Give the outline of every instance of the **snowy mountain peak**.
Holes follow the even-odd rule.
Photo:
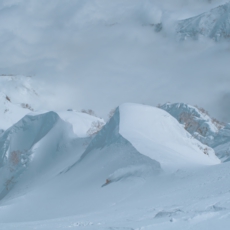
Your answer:
[[[27,114],[34,110],[34,106],[39,100],[39,96],[33,88],[31,82],[31,77],[21,76],[1,75],[0,78],[0,129],[5,130],[14,124]]]
[[[197,106],[193,106],[183,103],[167,103],[161,106],[160,107],[160,108],[168,112],[174,117],[182,124],[184,125],[186,130],[192,134],[197,133],[197,134],[203,136],[207,136],[209,132],[210,133],[217,133],[220,129],[224,127],[222,123],[219,122],[215,119],[211,118],[206,110],[202,108]]]
[[[20,75],[14,75],[10,76],[6,75],[1,75],[0,78],[0,92],[2,92],[9,97],[12,102],[17,103],[29,103],[32,99],[36,100],[38,99],[38,95],[34,88],[32,87],[32,83],[31,79],[33,78],[29,77]]]
[[[230,2],[229,2],[225,4],[217,7],[209,11],[204,13],[197,16],[182,20],[179,21],[177,25],[177,33],[179,34],[179,38],[182,40],[191,39],[197,39],[201,36],[202,36],[213,39],[213,40],[218,41],[222,39],[229,39],[230,37]]]
[[[14,124],[23,117],[27,114],[34,110],[33,109],[29,104],[25,103],[16,103],[12,102],[11,98],[6,94],[2,92],[0,92],[0,129],[5,130],[7,129]]]
[[[230,135],[229,124],[225,125],[217,120],[210,117],[207,111],[202,108],[197,107],[182,103],[178,103],[170,104],[172,103],[167,103],[159,107],[166,111],[179,121],[179,123],[183,124],[184,128],[195,138],[201,142],[211,147],[215,150],[215,154],[223,161],[230,161]]]
[[[98,149],[103,148],[112,144],[130,143],[138,152],[160,163],[163,169],[173,169],[195,164],[216,164],[220,162],[215,156],[214,151],[209,147],[204,145],[195,139],[187,132],[180,125],[173,117],[166,112],[160,109],[154,107],[136,104],[127,103],[118,107],[114,115],[111,119],[96,136],[87,149],[85,155],[92,151],[94,149]]]

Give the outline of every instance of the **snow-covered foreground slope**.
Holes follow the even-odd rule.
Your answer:
[[[229,2],[225,4],[213,9],[210,11],[194,17],[179,21],[177,27],[177,33],[178,33],[181,40],[192,39],[197,39],[202,36],[213,39],[213,40],[218,41],[219,41],[223,39],[229,39],[230,35],[230,4]]]
[[[0,229],[67,229],[71,228],[82,229],[151,229],[155,227],[159,229],[170,229],[187,226],[194,227],[198,224],[205,224],[213,217],[215,222],[219,223],[218,217],[222,217],[224,222],[228,221],[229,200],[228,202],[229,183],[225,183],[230,172],[228,168],[222,165],[210,166],[219,163],[218,159],[213,155],[212,149],[208,149],[208,155],[203,152],[206,147],[190,136],[173,117],[161,109],[135,104],[122,104],[116,111],[114,115],[89,144],[90,138],[80,138],[74,133],[70,124],[64,121],[54,112],[27,116],[2,134],[0,138],[1,152],[1,175],[9,176],[5,184],[1,177],[2,198],[0,202]],[[167,170],[174,169],[173,173]]]
[[[161,230],[170,229],[188,229],[197,230],[204,229],[215,230],[220,228],[224,230],[228,230],[230,222],[230,206],[229,193],[230,187],[229,180],[230,170],[229,163],[219,165],[211,166],[193,170],[180,170],[173,174],[169,175],[160,175],[156,177],[143,180],[131,180],[122,181],[103,187],[99,187],[97,175],[93,175],[86,171],[78,176],[77,171],[57,177],[47,183],[43,183],[42,186],[32,189],[11,200],[1,202],[0,215],[1,222],[0,227],[3,230],[9,230],[20,229],[27,230],[34,229],[49,230],[57,229],[106,230],[117,229],[122,230],[127,229],[144,230],[157,229]],[[81,175],[82,181],[77,178]],[[60,192],[63,196],[59,196]]]

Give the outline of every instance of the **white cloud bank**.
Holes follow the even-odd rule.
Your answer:
[[[203,106],[216,116],[229,120],[230,111],[225,109],[229,103],[230,67],[230,55],[229,44],[216,44],[209,40],[181,43],[177,41],[173,32],[173,21],[198,14],[218,5],[226,1],[170,0],[118,0],[114,1],[102,0],[78,0],[74,1],[66,0],[41,0],[37,1],[27,0],[1,0],[0,5],[0,74],[17,74],[34,75],[40,87],[46,88],[43,92],[46,99],[47,107],[64,108],[91,108],[98,111],[99,115],[105,116],[110,109],[124,102],[141,102],[153,105],[169,101],[174,102],[186,102]],[[155,33],[152,25],[163,21],[165,28],[161,33]]]

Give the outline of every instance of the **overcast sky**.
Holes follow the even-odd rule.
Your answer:
[[[220,0],[123,0],[110,1],[103,0],[0,0],[0,74],[14,74],[33,75],[37,86],[45,99],[46,107],[52,109],[63,109],[72,108],[76,109],[91,108],[101,116],[105,117],[109,110],[124,102],[135,102],[153,105],[168,102],[183,102],[200,105],[206,108],[213,116],[230,121],[230,89],[230,48],[228,43],[215,43],[209,40],[205,40],[190,42],[179,42],[176,38],[174,30],[175,21],[200,14],[225,2]],[[164,22],[164,30],[160,33],[155,33],[152,24]]]

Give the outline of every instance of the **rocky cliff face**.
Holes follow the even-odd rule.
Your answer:
[[[230,124],[224,124],[215,119],[211,118],[207,112],[204,109],[182,103],[167,103],[159,107],[166,111],[176,118],[192,136],[200,141],[204,144],[208,145],[214,149],[217,156],[223,161],[230,161]]]

